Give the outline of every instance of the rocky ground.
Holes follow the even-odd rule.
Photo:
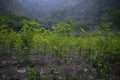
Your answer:
[[[34,69],[36,73],[36,77],[40,76],[43,75],[41,76],[45,76],[50,80],[66,80],[64,79],[68,77],[71,76],[78,78],[74,80],[105,80],[103,79],[95,79],[94,75],[96,71],[95,69],[91,68],[86,59],[81,56],[69,56],[63,59],[60,59],[49,55],[45,55],[44,58],[37,55],[35,56],[36,55],[32,56],[34,55],[30,56],[29,55],[30,60],[27,65],[24,65],[24,63],[18,63],[16,57],[13,56],[11,57],[2,56],[0,59],[0,80],[28,80],[28,74],[30,70],[30,69]],[[116,80],[119,80],[117,77]],[[113,80],[115,79],[110,79]]]
[[[53,77],[57,79],[58,80],[63,80],[67,77],[71,76],[75,76],[79,79],[84,79],[82,78],[89,80],[93,80],[93,77],[91,73],[93,72],[93,69],[88,65],[86,60],[85,59],[81,57],[81,58],[77,56],[75,57],[70,57],[72,56],[66,57],[66,59],[65,60],[56,58],[57,57],[48,56],[47,54],[44,58],[40,58],[40,56],[36,55],[38,56],[30,56],[30,63],[29,61],[28,66],[26,66],[22,63],[17,63],[16,57],[8,57],[2,56],[0,59],[0,80],[28,80],[28,74],[30,69],[34,69],[38,75],[38,76],[42,74],[43,75],[47,76],[50,80],[54,78]]]

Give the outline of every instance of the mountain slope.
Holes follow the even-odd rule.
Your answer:
[[[118,0],[113,0],[115,1],[111,0],[104,1],[102,0],[81,0],[83,1],[79,1],[74,4],[76,5],[68,6],[70,7],[66,6],[61,8],[55,11],[45,14],[43,18],[44,20],[44,21],[40,18],[39,22],[40,20],[42,22],[47,21],[48,21],[48,25],[49,24],[53,22],[57,22],[55,23],[59,22],[64,21],[64,19],[68,17],[72,18],[76,25],[77,27],[78,25],[85,26],[93,26],[102,22],[103,21],[107,20],[108,19],[107,16],[108,13],[115,10],[119,10],[120,8],[119,6],[120,4]]]
[[[103,21],[108,20],[107,15],[110,12],[116,10],[120,10],[120,1],[118,0],[68,0],[70,1],[66,0],[6,0],[0,0],[0,12],[8,12],[8,11],[12,12],[16,14],[20,14],[28,16],[35,20],[36,20],[41,23],[41,25],[48,27],[54,24],[60,23],[65,21],[66,18],[70,18],[75,22],[75,26],[85,26],[83,27],[93,26],[102,22]]]
[[[31,17],[35,14],[31,14],[32,10],[29,8],[24,4],[20,3],[20,0],[0,0],[0,13],[11,12],[15,14],[20,15],[31,16]]]

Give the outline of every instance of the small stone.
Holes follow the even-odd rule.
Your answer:
[[[26,69],[22,68],[16,70],[18,71],[16,72],[21,73],[26,73]]]
[[[3,61],[2,60],[1,65],[7,65],[7,61]]]
[[[57,78],[60,80],[62,80],[62,77],[60,76]]]
[[[12,59],[15,60],[18,58],[14,56],[13,55]]]
[[[92,75],[89,75],[89,80],[93,80],[94,79]]]
[[[88,69],[84,69],[85,72],[88,72]]]
[[[46,73],[42,70],[39,72],[42,74]]]

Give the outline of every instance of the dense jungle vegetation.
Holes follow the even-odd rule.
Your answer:
[[[0,80],[120,80],[120,0],[0,0]]]
[[[24,16],[17,16],[12,14],[9,14],[5,15],[1,15],[0,18],[0,60],[1,60],[7,57],[7,60],[14,60],[10,62],[17,61],[13,63],[1,63],[0,68],[1,69],[3,69],[9,66],[13,65],[17,67],[17,69],[23,67],[28,69],[27,75],[27,79],[32,80],[95,80],[99,79],[103,80],[118,79],[120,74],[119,70],[120,60],[120,32],[118,31],[114,31],[111,26],[113,24],[110,22],[104,22],[99,25],[94,27],[92,31],[86,31],[84,28],[80,27],[79,33],[75,33],[74,29],[73,29],[71,20],[67,18],[67,21],[63,23],[54,25],[51,29],[46,29],[36,22]],[[46,71],[38,71],[38,67],[47,67],[45,68],[50,70]],[[113,23],[118,23],[112,15],[113,14],[118,13],[116,12],[112,13],[110,13]],[[10,78],[10,80],[19,80],[19,77],[18,79],[14,79]],[[76,66],[81,66],[82,65],[84,65],[80,68]],[[38,60],[34,60],[31,58],[37,59],[38,57]],[[77,69],[79,70],[73,70],[75,69],[73,68]],[[2,73],[1,71],[0,74]]]

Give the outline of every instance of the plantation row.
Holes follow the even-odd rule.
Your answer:
[[[120,34],[119,32],[113,33],[110,29],[108,23],[102,23],[99,27],[97,26],[95,31],[91,33],[86,31],[82,28],[81,29],[79,36],[78,35],[76,36],[72,30],[72,29],[69,23],[60,24],[53,26],[51,31],[44,28],[33,28],[39,25],[36,22],[23,20],[20,22],[23,24],[22,29],[18,32],[11,29],[7,29],[4,24],[0,26],[0,51],[4,53],[4,54],[9,53],[9,56],[16,55],[18,63],[19,62],[27,62],[29,59],[29,55],[36,55],[43,56],[47,54],[52,55],[50,56],[55,56],[62,59],[63,58],[66,56],[76,54],[85,56],[89,61],[91,65],[99,67],[105,68],[108,63],[113,62],[117,63],[119,59],[120,51]]]

